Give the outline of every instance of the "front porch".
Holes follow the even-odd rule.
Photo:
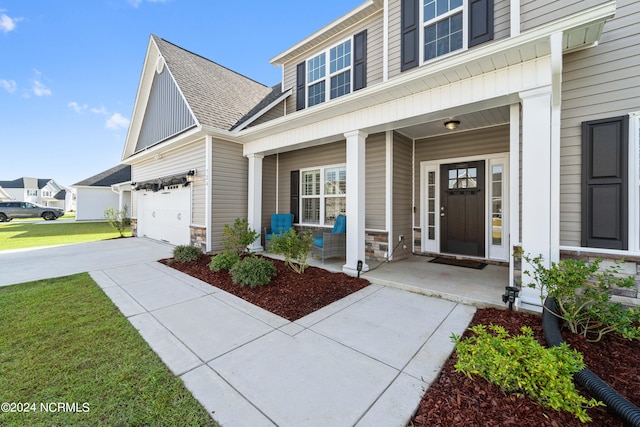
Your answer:
[[[360,275],[373,283],[397,288],[417,293],[441,298],[447,300],[480,307],[495,307],[502,308],[506,307],[502,300],[505,288],[509,283],[509,268],[490,264],[480,270],[469,268],[429,263],[432,257],[416,255],[412,255],[405,259],[389,263],[382,263],[379,267],[375,260],[369,263],[370,270]],[[310,265],[341,273],[345,260],[339,258],[327,259],[323,265],[318,258],[309,258]]]

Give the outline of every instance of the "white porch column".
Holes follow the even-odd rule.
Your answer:
[[[249,161],[248,168],[248,219],[249,227],[261,234],[262,202],[262,183],[263,155],[252,153],[247,156]],[[259,252],[263,250],[260,237],[249,246],[250,251]]]
[[[531,91],[520,94],[522,105],[522,228],[521,242],[524,252],[534,257],[542,255],[544,259],[543,264],[548,266],[552,257],[552,193],[559,190],[552,187],[552,94],[550,87]],[[523,274],[523,286],[520,294],[521,304],[528,308],[532,305],[540,307],[541,303],[539,290],[526,287],[532,280]],[[534,270],[531,266],[523,260],[522,265],[522,270]]]
[[[368,266],[365,262],[365,144],[367,133],[360,131],[352,131],[344,134],[346,138],[346,215],[347,221],[346,244],[346,263],[343,267],[343,271],[348,274],[356,275],[358,261],[362,261],[362,271],[368,271]]]

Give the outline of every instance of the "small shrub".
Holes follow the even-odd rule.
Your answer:
[[[185,262],[196,261],[202,256],[202,252],[200,248],[194,246],[186,245],[179,245],[174,248],[173,253],[174,260],[178,262]]]
[[[124,237],[124,230],[131,225],[131,221],[128,215],[128,209],[127,205],[124,205],[122,210],[117,210],[112,207],[105,209],[104,213],[104,217],[106,221],[120,233],[120,237]]]
[[[532,288],[538,288],[541,293],[541,299],[548,297],[554,298],[560,311],[559,315],[571,332],[593,337],[589,341],[599,341],[606,333],[613,332],[627,339],[640,339],[640,327],[635,326],[640,320],[640,310],[624,307],[619,303],[611,303],[611,289],[616,288],[629,288],[636,285],[631,277],[616,277],[620,267],[612,266],[600,272],[601,258],[587,264],[582,260],[567,259],[557,263],[553,262],[547,269],[542,263],[542,255],[532,258],[527,254],[522,258],[533,267],[533,271],[522,272],[536,282],[528,285]]]
[[[489,326],[492,335],[483,324],[469,328],[475,335],[463,340],[454,335],[458,360],[455,366],[456,372],[461,372],[470,377],[478,375],[496,385],[507,393],[525,394],[542,405],[557,410],[569,411],[582,422],[592,421],[584,407],[605,406],[593,398],[588,400],[576,391],[573,381],[573,374],[584,368],[584,363],[581,354],[575,350],[570,349],[566,343],[556,347],[546,348],[542,346],[535,340],[531,328],[523,326],[521,335],[510,337],[504,327],[493,325]]]
[[[232,251],[241,254],[247,251],[247,247],[257,239],[260,237],[260,234],[249,228],[248,221],[246,218],[236,218],[232,227],[227,224],[224,225],[223,234],[223,246],[225,251]]]
[[[240,261],[240,256],[236,252],[226,251],[228,252],[223,252],[213,257],[212,258],[209,267],[212,271],[216,271],[229,270],[236,264]]]
[[[249,256],[234,265],[230,271],[234,283],[244,286],[256,287],[269,284],[272,279],[276,274],[275,265],[271,262],[261,257]]]
[[[286,265],[298,274],[302,274],[308,266],[307,259],[312,248],[313,242],[313,234],[310,230],[302,231],[298,233],[292,228],[286,232],[272,237],[271,246],[270,250],[275,253],[284,255]]]

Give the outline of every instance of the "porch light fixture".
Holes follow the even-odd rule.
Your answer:
[[[456,120],[450,120],[446,122],[445,121],[444,125],[446,129],[450,130],[454,130],[460,125],[460,121]]]
[[[190,170],[186,175],[187,182],[192,183],[193,183],[195,179],[196,171],[194,170]]]

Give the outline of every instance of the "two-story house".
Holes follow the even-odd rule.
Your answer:
[[[9,181],[0,181],[0,186],[9,197],[8,198],[14,200],[36,203],[46,206],[58,207],[67,210],[69,206],[67,202],[68,197],[66,188],[62,186],[52,179],[46,179],[22,177],[17,179]]]
[[[245,215],[254,229],[260,230],[273,213],[293,213],[298,227],[330,227],[338,213],[348,216],[345,272],[355,272],[359,260],[367,271],[367,257],[401,259],[411,253],[445,254],[496,261],[509,265],[511,282],[516,274],[512,253],[517,246],[550,262],[568,256],[626,257],[628,271],[635,274],[640,256],[640,56],[634,52],[640,40],[640,1],[429,0],[370,0],[271,59],[271,63],[282,68],[282,83],[272,89],[151,35],[122,162],[132,165],[133,215],[138,234],[179,243],[199,244],[208,251],[219,249],[223,224]],[[536,290],[523,289],[521,295],[524,304],[540,304]]]

